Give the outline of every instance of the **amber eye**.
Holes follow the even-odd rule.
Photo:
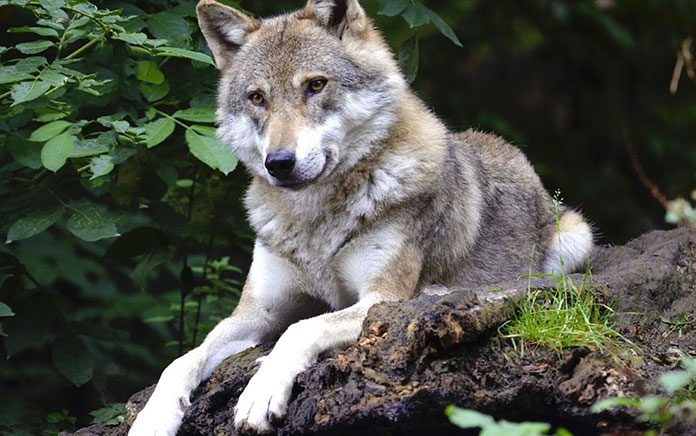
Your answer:
[[[310,80],[308,87],[308,93],[313,95],[318,93],[322,91],[325,87],[327,83],[327,79],[315,79],[311,81]]]
[[[264,97],[261,93],[257,92],[253,92],[248,95],[249,100],[255,105],[258,106],[264,106],[265,102],[265,98]]]

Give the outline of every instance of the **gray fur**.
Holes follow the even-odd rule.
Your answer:
[[[178,358],[165,370],[153,394],[132,428],[130,436],[175,435],[191,393],[224,358],[277,334],[281,337],[242,393],[236,405],[235,424],[238,430],[273,431],[272,422],[285,414],[295,375],[310,366],[321,352],[349,344],[357,338],[368,309],[377,302],[409,299],[425,286],[491,283],[534,271],[557,272],[579,268],[593,246],[590,227],[575,211],[555,211],[554,203],[524,155],[517,148],[494,136],[474,131],[451,133],[409,89],[390,50],[356,0],[310,0],[302,11],[258,21],[210,0],[203,0],[197,7],[201,26],[221,72],[218,101],[218,136],[235,151],[253,177],[244,202],[257,237],[253,260],[240,302],[234,313],[211,332],[201,346]],[[295,160],[291,175],[280,180],[264,167],[267,154],[280,150],[293,154]],[[318,310],[317,300],[335,311],[296,321]],[[327,85],[314,94],[308,86],[319,78]]]

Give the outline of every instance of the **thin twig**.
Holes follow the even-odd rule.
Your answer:
[[[179,336],[178,340],[179,344],[179,355],[183,354],[185,322],[185,302],[186,298],[192,289],[191,283],[192,279],[188,262],[188,248],[184,242],[183,266],[181,280],[182,278],[182,286],[180,296],[179,321]],[[190,224],[191,222],[193,210],[193,205],[195,197],[195,188],[198,175],[198,164],[195,164],[194,173],[191,187],[189,191],[189,202],[187,210],[187,219]]]
[[[669,201],[659,188],[647,176],[643,168],[638,159],[626,129],[624,129],[623,132],[624,145],[629,156],[633,168],[642,184],[646,187],[651,194],[660,204],[666,211],[669,206]]]
[[[68,55],[63,59],[68,60],[69,60],[74,58],[78,56],[100,41],[101,41],[102,37],[101,35],[99,36],[94,38],[73,52]]]
[[[677,60],[675,64],[672,77],[669,88],[670,94],[676,95],[678,88],[682,72],[684,68],[684,58],[680,52],[677,56]]]
[[[211,232],[206,251],[206,256],[203,268],[203,272],[202,276],[206,280],[212,255],[212,250],[217,232],[216,233],[217,226],[215,226]],[[196,342],[199,329],[201,311],[202,307],[203,295],[199,295],[197,298],[197,306],[191,348],[195,347]],[[226,204],[226,201],[231,191],[230,190],[226,190],[222,198],[215,207],[215,216],[220,216],[220,206]]]

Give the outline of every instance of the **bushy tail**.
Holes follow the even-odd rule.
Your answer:
[[[587,223],[582,215],[577,212],[571,210],[567,210],[560,216],[549,241],[549,246],[543,268],[543,272],[547,273],[560,274],[575,272],[581,270],[584,266],[593,247],[593,238],[591,226]]]

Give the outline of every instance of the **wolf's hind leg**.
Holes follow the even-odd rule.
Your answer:
[[[548,241],[548,245],[547,256],[543,265],[543,272],[557,274],[567,273],[579,271],[584,266],[593,247],[593,237],[591,227],[580,213],[570,210],[563,212],[558,221],[557,225],[553,227],[553,232]]]

